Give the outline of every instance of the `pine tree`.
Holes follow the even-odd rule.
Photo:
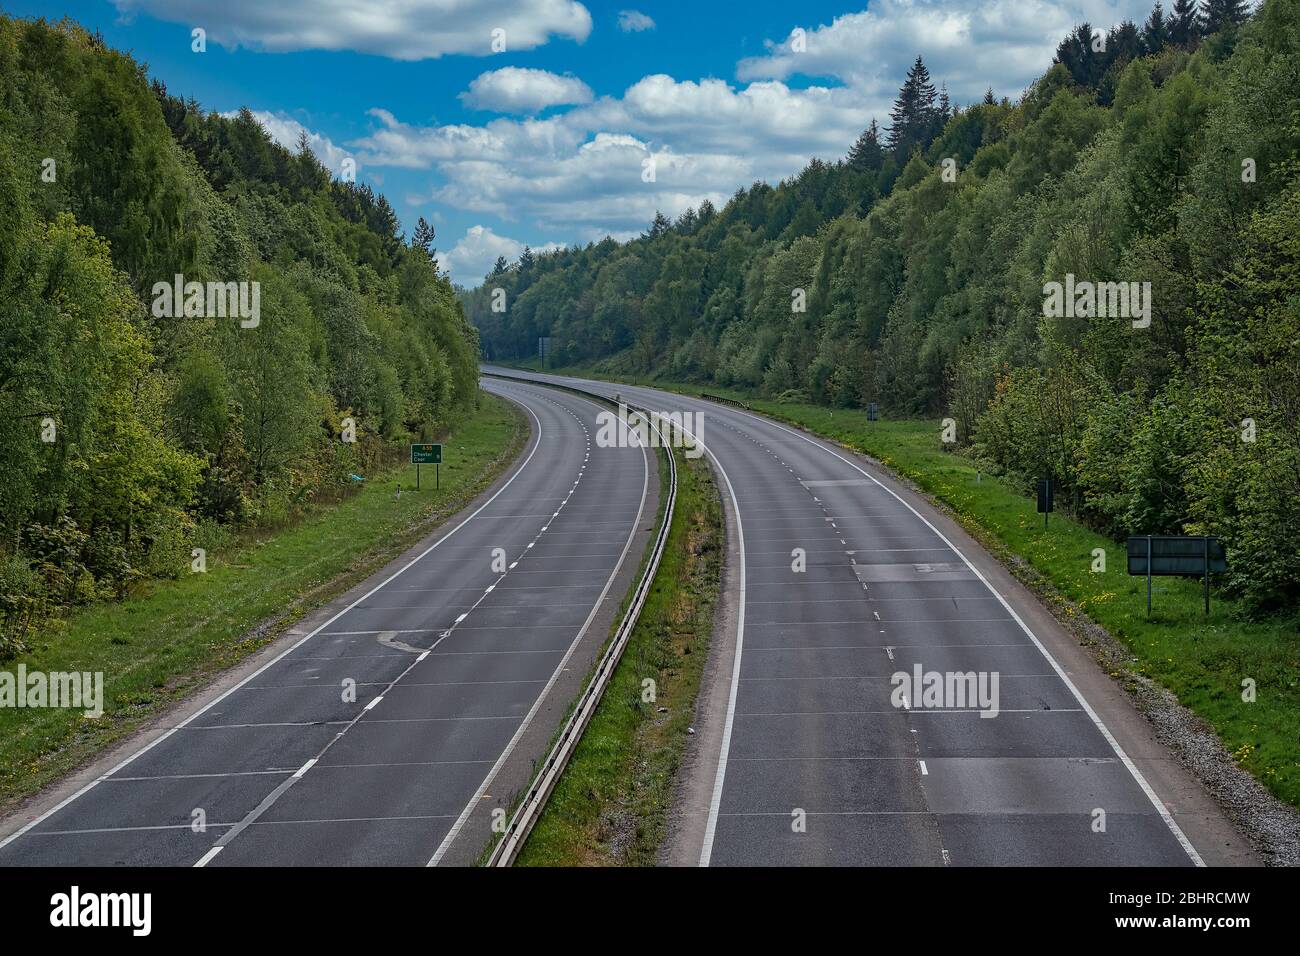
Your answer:
[[[1203,0],[1202,7],[1202,33],[1207,36],[1217,32],[1230,25],[1239,25],[1245,22],[1249,15],[1246,5],[1245,0]]]
[[[996,102],[993,90],[992,90],[991,86],[987,88],[982,101],[984,105],[995,105]]]
[[[1151,13],[1142,30],[1141,40],[1143,52],[1149,55],[1159,53],[1170,41],[1169,29],[1170,25],[1164,13],[1162,4],[1157,0]]]
[[[499,276],[507,270],[508,266],[508,262],[504,256],[498,256],[498,257],[490,274],[491,277]]]
[[[1094,32],[1090,23],[1085,22],[1075,27],[1074,31],[1059,44],[1056,53],[1056,61],[1064,65],[1077,85],[1095,88],[1100,81],[1108,64],[1106,58],[1107,54],[1094,49]]]
[[[869,126],[860,136],[850,150],[847,159],[848,164],[853,168],[862,171],[872,171],[877,170],[882,166],[884,153],[880,140],[880,136],[877,121],[873,118]]]
[[[671,221],[661,212],[657,210],[654,219],[646,235],[649,238],[656,238],[666,233],[671,227]]]
[[[915,145],[925,146],[933,129],[937,109],[935,105],[937,94],[922,57],[918,56],[909,71],[891,111],[891,126],[889,132],[889,144],[899,155],[905,157]]]
[[[519,269],[521,273],[528,271],[535,263],[535,257],[530,247],[526,245],[520,256],[519,263]]]
[[[435,238],[435,230],[422,215],[418,221],[416,229],[411,243],[413,247],[419,247],[432,257],[433,253],[432,244]]]
[[[1197,0],[1174,0],[1169,28],[1171,43],[1187,48],[1193,47],[1203,34],[1201,20],[1197,6]]]

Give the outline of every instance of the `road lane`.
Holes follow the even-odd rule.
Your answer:
[[[642,447],[600,448],[595,441],[597,405],[590,400],[525,385],[485,382],[485,387],[526,407],[535,432],[518,470],[473,514],[414,550],[415,557],[376,575],[320,627],[166,734],[0,845],[0,865],[424,865],[462,840],[458,859],[472,859],[491,836],[486,827],[463,828],[475,803],[520,740],[581,641],[601,640],[590,626],[598,611],[622,601],[612,583],[637,558],[631,543],[646,514],[651,457]],[[549,701],[548,720],[563,712],[566,701]]]
[[[738,409],[651,389],[551,376],[524,375],[634,401],[652,410],[703,412],[702,442],[722,471],[741,531],[741,588],[733,676],[700,862],[706,864],[871,864],[948,865],[1031,864],[1194,865],[1201,859],[1171,814],[1063,669],[1005,600],[947,538],[897,494],[889,477],[866,470],[829,444]],[[919,665],[923,673],[997,675],[1000,712],[984,717],[978,707],[897,705],[891,677]]]

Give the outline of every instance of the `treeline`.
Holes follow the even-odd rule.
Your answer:
[[[48,617],[64,607],[122,594],[137,580],[188,570],[194,547],[215,548],[241,528],[271,526],[390,457],[392,443],[407,436],[431,436],[464,415],[476,401],[477,337],[427,248],[429,238],[407,245],[389,203],[368,188],[334,180],[303,142],[296,152],[277,146],[247,110],[226,119],[149,82],[143,67],[74,24],[0,18],[0,425],[0,655],[15,652]],[[154,284],[171,284],[181,280],[257,292],[258,317],[213,317],[211,298],[160,305]]]
[[[1239,0],[1180,1],[1168,15],[1158,3],[1145,24],[1124,23],[1102,36],[1085,24],[1062,42],[1055,64],[1015,105],[987,94],[982,103],[953,109],[917,60],[883,136],[874,121],[843,162],[813,162],[793,180],[741,190],[721,211],[705,206],[671,222],[660,216],[642,238],[620,245],[610,240],[498,266],[483,287],[462,295],[488,358],[517,359],[536,354],[537,336],[550,335],[554,364],[600,363],[604,369],[750,388],[774,397],[853,407],[877,400],[891,414],[951,416],[960,444],[1028,491],[1037,477],[1054,477],[1060,503],[1108,534],[1205,533],[1222,536],[1230,552],[1229,587],[1254,614],[1295,608],[1300,591],[1300,235],[1300,0],[1268,0],[1251,16]],[[1137,283],[1135,305],[1149,282],[1149,324],[1139,317],[1045,308],[1048,283]],[[492,311],[494,288],[506,290],[506,311]]]

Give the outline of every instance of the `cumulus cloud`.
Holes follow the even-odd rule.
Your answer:
[[[624,10],[619,12],[618,21],[618,26],[621,31],[626,33],[653,30],[656,26],[655,21],[647,15],[639,11],[633,10]]]
[[[299,122],[286,114],[263,111],[250,111],[273,141],[292,151],[296,151],[301,133],[306,132],[313,152],[322,165],[337,177],[341,175],[343,160],[350,157],[355,158],[352,153],[337,146],[327,137],[309,129]],[[237,110],[220,114],[228,119],[238,115]]]
[[[1127,17],[1144,19],[1148,0],[873,0],[869,9],[835,18],[834,22],[768,42],[766,54],[739,62],[734,82],[716,78],[693,80],[658,74],[644,76],[618,94],[597,97],[577,78],[511,67],[482,74],[461,97],[468,105],[509,113],[480,123],[411,124],[381,107],[370,110],[374,125],[368,134],[347,144],[370,169],[389,166],[433,172],[425,198],[442,206],[581,241],[641,233],[658,210],[673,217],[707,199],[717,205],[756,180],[774,182],[796,174],[813,158],[839,160],[873,117],[887,126],[890,105],[915,55],[923,55],[937,84],[946,81],[954,103],[975,102],[990,85],[998,95],[1016,96],[1049,66],[1057,42],[1079,21],[1106,28]],[[449,254],[452,262],[465,261],[476,243],[513,242],[485,228]],[[541,109],[568,106],[541,117]]]
[[[365,0],[331,0],[327,4],[305,0],[224,0],[220,5],[200,0],[112,0],[124,18],[142,12],[159,19],[205,28],[209,39],[229,48],[244,46],[274,52],[305,50],[350,50],[404,60],[422,60],[451,54],[492,55],[494,29],[504,30],[505,52],[534,49],[556,36],[584,42],[593,28],[588,8],[573,0],[396,0],[380,4]]]
[[[525,244],[509,237],[497,234],[488,226],[476,225],[469,228],[461,239],[448,251],[439,253],[439,262],[452,276],[455,281],[466,286],[477,286],[493,267],[498,257],[504,256],[508,262],[515,262],[523,251]],[[548,252],[562,247],[558,244],[549,243],[533,251]]]
[[[871,100],[877,113],[891,102],[908,67],[919,53],[936,82],[945,81],[956,103],[975,101],[990,86],[1000,95],[1016,96],[1048,67],[1060,40],[1077,24],[1086,20],[1097,28],[1107,28],[1127,18],[1143,23],[1151,5],[1149,0],[990,0],[976,4],[962,0],[872,0],[868,9],[834,18],[832,24],[794,29],[781,41],[767,41],[768,54],[739,61],[736,73],[740,81],[784,80],[796,75],[837,78]]]
[[[459,98],[471,108],[508,113],[534,113],[551,106],[589,103],[594,98],[591,89],[577,77],[563,76],[540,69],[506,67],[479,75]]]
[[[461,124],[418,126],[407,124],[383,109],[370,111],[379,123],[369,135],[350,144],[368,165],[435,169],[444,181],[431,197],[443,204],[512,221],[536,222],[587,239],[642,231],[658,210],[673,217],[707,199],[719,206],[738,188],[760,179],[774,181],[798,172],[810,157],[840,158],[871,118],[862,99],[851,89],[818,87],[793,89],[778,81],[757,82],[738,89],[722,80],[678,81],[664,74],[641,78],[619,97],[605,97],[548,118],[499,118],[481,126]]]

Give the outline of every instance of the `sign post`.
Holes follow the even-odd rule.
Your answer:
[[[425,464],[434,464],[436,469],[436,489],[440,487],[440,466],[443,448],[442,444],[428,443],[412,443],[410,447],[411,463],[417,466],[417,491],[420,490],[420,465]]]
[[[1209,536],[1159,536],[1147,535],[1129,537],[1127,544],[1128,574],[1133,576],[1142,575],[1147,578],[1147,612],[1149,617],[1151,610],[1153,576],[1176,576],[1204,579],[1204,614],[1209,615],[1210,572],[1219,573],[1227,570],[1225,551],[1219,539]]]
[[[1048,514],[1054,510],[1054,501],[1052,481],[1049,477],[1039,481],[1037,487],[1037,512],[1044,514],[1044,529],[1048,527]]]
[[[876,422],[878,419],[878,403],[874,402],[870,402],[867,409],[867,413],[868,421],[872,423]]]

